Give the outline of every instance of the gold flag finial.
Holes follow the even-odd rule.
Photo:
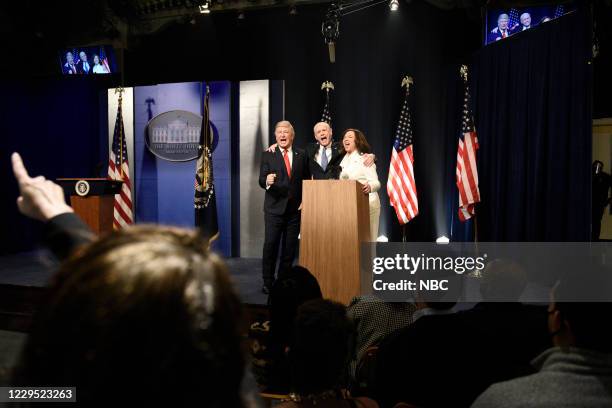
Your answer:
[[[402,79],[401,86],[402,87],[406,86],[408,92],[409,87],[414,84],[414,81],[412,77],[408,75],[407,75]]]
[[[467,65],[461,65],[460,70],[460,74],[463,80],[466,81],[468,80],[468,69]]]
[[[321,86],[321,90],[325,90],[328,92],[335,89],[334,86],[334,84],[330,81],[324,81]]]

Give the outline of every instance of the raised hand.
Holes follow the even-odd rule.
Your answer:
[[[43,222],[63,213],[73,212],[73,210],[65,201],[63,189],[57,184],[50,180],[46,180],[44,176],[30,177],[23,163],[21,156],[17,153],[13,153],[11,157],[13,172],[19,185],[20,195],[17,199],[17,205],[20,212],[26,216]]]

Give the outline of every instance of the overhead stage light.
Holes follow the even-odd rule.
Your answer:
[[[206,0],[208,1],[205,1],[198,6],[200,14],[208,14],[211,12],[210,8],[211,4],[210,0]]]
[[[325,18],[322,24],[322,32],[324,39],[325,43],[328,45],[329,57],[331,63],[335,63],[335,43],[339,36],[339,28],[340,8],[336,3],[332,3],[326,14]]]
[[[399,7],[399,1],[397,0],[391,0],[389,3],[389,7],[391,11],[397,11]]]
[[[443,236],[437,238],[436,241],[437,244],[449,244],[450,241],[449,238],[443,235]]]

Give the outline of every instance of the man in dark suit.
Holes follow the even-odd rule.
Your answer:
[[[66,74],[80,74],[83,72],[82,71],[79,66],[75,63],[73,54],[71,52],[67,52],[66,55],[66,62],[63,66],[63,73]]]
[[[265,223],[265,237],[262,261],[263,286],[262,291],[268,293],[275,279],[276,263],[279,245],[282,238],[282,247],[279,274],[290,268],[293,262],[298,244],[298,237],[300,230],[300,215],[302,195],[302,180],[310,178],[308,160],[305,151],[293,147],[295,133],[290,121],[280,121],[275,128],[275,136],[278,149],[273,152],[267,151],[262,154],[259,181],[260,186],[266,190],[264,203]]]
[[[327,122],[318,122],[313,129],[316,142],[307,145],[306,150],[309,160],[310,170],[314,179],[338,179],[341,169],[339,165],[345,153],[343,147],[338,143],[333,143],[333,131]]]
[[[513,34],[510,26],[509,28],[509,16],[504,13],[498,15],[497,26],[491,30],[488,34],[488,39],[487,44],[504,39]]]

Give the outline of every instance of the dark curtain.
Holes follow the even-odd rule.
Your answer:
[[[107,116],[106,89],[110,84],[104,79],[83,78],[47,78],[24,80],[8,79],[0,84],[4,96],[0,102],[1,119],[0,124],[0,177],[2,196],[0,203],[0,212],[3,218],[0,229],[0,254],[17,252],[34,249],[40,240],[42,224],[19,214],[16,204],[18,188],[11,169],[10,154],[15,151],[21,154],[29,171],[32,176],[42,175],[51,180],[61,177],[99,177],[107,172]]]
[[[479,157],[479,172],[482,203],[477,208],[478,236],[481,241],[586,241],[590,240],[592,114],[591,97],[592,93],[591,42],[591,11],[584,9],[486,47],[475,55],[470,72],[472,84],[472,98],[480,146]]]

